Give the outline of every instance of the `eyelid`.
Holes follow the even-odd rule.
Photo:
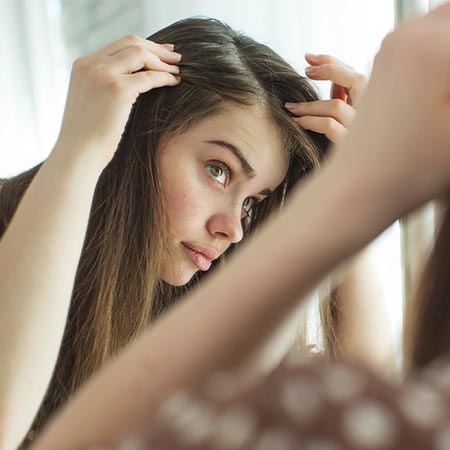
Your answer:
[[[233,172],[229,165],[223,162],[224,161],[214,160],[211,160],[207,161],[206,166],[216,165],[220,167],[225,171],[227,178],[228,183],[227,184],[229,183],[232,177]],[[246,198],[248,198],[252,199],[253,203],[251,207],[250,207],[248,211],[243,208],[245,207],[241,207],[244,212],[243,218],[244,218],[248,217],[250,212],[253,207],[267,198],[268,197],[259,198],[255,196],[250,196]],[[210,176],[213,178],[215,177]]]
[[[231,168],[225,163],[221,161],[217,160],[213,160],[208,164],[214,164],[218,165],[224,169],[226,171],[227,175],[231,176]]]

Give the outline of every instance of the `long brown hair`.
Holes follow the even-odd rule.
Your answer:
[[[298,179],[317,167],[329,142],[321,135],[303,130],[290,119],[290,113],[283,107],[286,101],[313,101],[319,98],[307,79],[301,76],[270,48],[214,19],[191,18],[169,25],[148,38],[156,42],[171,42],[182,55],[180,84],[175,87],[155,89],[139,96],[132,110],[116,154],[99,178],[94,197],[86,237],[77,272],[65,333],[54,373],[43,403],[32,426],[33,430],[39,432],[56,409],[72,395],[82,383],[103,367],[106,361],[118,352],[196,284],[204,275],[198,275],[187,285],[181,288],[169,286],[157,279],[158,263],[164,257],[165,221],[157,163],[158,151],[167,140],[183,132],[209,114],[219,111],[225,100],[243,105],[262,104],[275,124],[290,160],[287,176],[271,198],[254,208],[251,219],[242,224],[248,234],[279,208],[290,189]],[[39,166],[4,182],[0,195],[0,233],[4,232],[22,196],[38,170]]]
[[[404,343],[405,365],[410,369],[424,367],[437,358],[450,353],[450,278],[449,274],[450,260],[450,208],[447,206],[429,258],[426,264],[413,300],[407,308],[407,319],[405,323],[405,336]]]

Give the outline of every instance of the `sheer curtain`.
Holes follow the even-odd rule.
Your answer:
[[[0,54],[2,65],[0,72],[0,122],[2,141],[0,153],[0,177],[14,174],[32,166],[43,159],[51,148],[56,138],[62,114],[67,82],[67,70],[64,58],[64,49],[59,31],[59,26],[55,12],[55,4],[46,0],[5,0],[0,7],[0,25],[1,29]]]

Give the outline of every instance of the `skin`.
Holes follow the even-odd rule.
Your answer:
[[[246,214],[243,202],[261,201],[263,197],[254,194],[265,188],[278,185],[284,176],[287,162],[274,128],[260,105],[245,109],[229,103],[224,111],[203,121],[166,145],[160,155],[160,170],[169,218],[170,237],[168,244],[169,257],[164,264],[161,279],[173,285],[184,285],[199,269],[187,253],[183,242],[196,246],[215,248],[221,254],[232,244],[242,240],[241,218]],[[342,274],[340,283],[339,310],[339,327],[336,331],[343,352],[370,364],[376,369],[385,370],[394,365],[394,348],[387,310],[383,301],[382,283],[376,269],[377,262],[370,247],[360,253]],[[344,137],[354,117],[354,107],[361,95],[366,82],[365,77],[343,62],[332,56],[307,54],[306,59],[317,72],[309,78],[328,80],[346,92],[345,99],[335,99],[305,103],[290,103],[290,110],[295,114],[294,121],[304,128],[324,134],[335,143]],[[259,375],[262,369],[271,370],[292,347],[292,341],[298,331],[298,322],[305,312],[300,307],[277,332],[272,334],[253,357],[248,359],[242,369],[249,374]],[[227,149],[203,143],[212,140],[231,141],[243,150],[244,155],[258,174],[253,178],[246,177],[236,157]],[[222,167],[208,166],[212,159],[229,165],[233,173],[230,184]],[[213,169],[217,171],[215,182],[211,183]],[[262,182],[265,178],[269,180],[266,185]]]
[[[167,244],[170,257],[163,265],[161,279],[173,285],[186,284],[199,269],[189,256],[183,243],[191,245],[213,248],[220,254],[224,253],[231,244],[239,242],[243,237],[241,219],[248,213],[252,205],[264,200],[267,196],[259,192],[269,189],[273,191],[284,179],[288,166],[287,155],[283,149],[275,128],[261,105],[245,107],[227,104],[221,112],[202,120],[180,136],[173,139],[162,149],[159,160],[162,189],[164,193],[165,208],[168,212],[169,240]],[[244,169],[238,158],[226,147],[208,142],[212,141],[230,142],[239,149],[255,173],[251,177],[245,173]]]
[[[74,63],[62,126],[56,145],[26,195],[1,243],[2,255],[10,255],[0,262],[2,277],[1,284],[2,300],[0,304],[0,317],[5,318],[1,323],[0,348],[5,362],[0,371],[0,414],[2,418],[0,433],[0,448],[15,448],[25,434],[43,398],[55,364],[65,324],[75,272],[83,241],[83,234],[89,215],[89,209],[98,176],[113,156],[133,103],[140,93],[162,86],[173,86],[180,82],[177,64],[183,56],[173,52],[172,44],[159,45],[130,34],[93,54],[79,59]],[[201,212],[202,219],[199,223],[189,222],[189,228],[173,225],[169,247],[179,248],[171,253],[176,265],[174,272],[170,268],[161,276],[175,284],[184,284],[196,270],[189,261],[178,259],[181,240],[194,240],[193,244],[211,245],[211,241],[202,242],[216,233],[217,250],[224,251],[229,244],[240,239],[237,221],[239,204],[262,188],[277,186],[283,171],[280,164],[274,174],[260,166],[260,158],[253,159],[254,148],[251,144],[259,138],[255,135],[247,135],[241,130],[236,133],[244,139],[241,146],[247,157],[258,173],[258,177],[234,184],[231,190],[226,188],[222,197],[227,203],[221,213],[204,209],[205,205],[197,202],[201,197],[195,197],[196,214]],[[304,123],[299,125],[324,133],[334,141],[333,125],[335,121],[345,126],[346,120],[341,111],[349,113],[349,107],[334,111],[318,101],[314,107],[322,109],[308,111],[309,116],[327,117],[332,120],[318,121],[314,127]],[[267,130],[266,142],[276,151],[279,146],[270,126],[261,126],[266,120],[262,112],[255,109],[247,119],[251,124],[247,130]],[[182,202],[174,211],[173,224],[184,223]],[[231,215],[224,218],[225,208],[234,214],[230,223]],[[54,326],[41,327],[43,323],[48,323],[50,316]],[[272,168],[277,158],[274,154],[270,154]],[[29,383],[29,373],[33,373],[33,384]],[[333,81],[334,74],[332,70],[329,75]],[[47,349],[44,356],[41,348]]]
[[[0,305],[0,317],[5,318],[1,327],[0,344],[4,360],[1,371],[0,413],[4,419],[1,425],[1,447],[14,448],[25,434],[43,398],[55,364],[65,326],[75,270],[81,250],[83,238],[79,231],[84,229],[89,215],[89,208],[98,175],[113,156],[133,102],[140,93],[162,86],[171,86],[179,83],[177,64],[181,59],[170,44],[159,45],[130,34],[95,53],[79,59],[74,63],[62,127],[56,145],[24,199],[11,225],[11,231],[4,236],[1,242],[4,254],[12,254],[1,268],[6,277],[2,282],[2,301]],[[169,246],[176,250],[171,252],[176,263],[175,270],[169,268],[161,277],[174,284],[182,284],[188,281],[196,269],[179,250],[180,242],[187,240],[197,245],[212,245],[211,229],[222,234],[223,239],[216,239],[217,250],[224,251],[229,244],[239,239],[237,203],[267,187],[274,187],[279,181],[270,179],[270,172],[261,167],[260,158],[252,159],[253,143],[260,137],[242,129],[235,132],[243,137],[242,147],[259,176],[266,173],[262,179],[257,177],[238,184],[239,189],[225,189],[227,204],[224,208],[235,211],[233,217],[204,210],[204,203],[196,203],[196,215],[201,208],[202,222],[193,223],[194,213],[189,217],[189,227],[176,225],[187,223],[181,207],[174,208],[173,231]],[[351,107],[341,102],[339,110],[333,111],[326,102],[316,102],[308,112],[309,116],[328,117],[332,120],[316,122],[315,131],[322,132],[334,140],[333,128],[334,121],[344,126]],[[254,108],[253,115],[247,115],[248,130],[266,130],[261,148],[268,142],[275,151],[279,145],[271,127],[261,110]],[[275,336],[262,346],[262,354],[270,353],[281,344]],[[339,68],[333,65],[327,74],[333,80]],[[377,353],[365,351],[365,342],[362,338],[359,342],[364,355]],[[55,326],[42,328],[41,324],[47,322],[50,316]],[[19,241],[27,245],[22,250],[16,246]],[[230,217],[235,224],[230,236]],[[48,204],[56,207],[45,214],[40,213],[48,210]],[[29,373],[33,373],[33,384],[29,383]],[[33,234],[28,226],[29,222],[34,224]],[[253,367],[262,367],[256,361],[252,361]],[[303,113],[300,108],[297,113],[300,118]],[[276,159],[272,154],[271,167]],[[27,283],[22,283],[26,272]],[[224,220],[227,231],[223,234]],[[345,85],[350,83],[340,78]],[[61,173],[65,173],[63,184]],[[34,232],[40,237],[36,241]],[[46,347],[45,355],[40,351]],[[285,349],[290,343],[284,342]],[[253,191],[253,183],[258,184]],[[348,294],[347,299],[355,298]]]
[[[339,286],[338,311],[339,327],[336,332],[342,353],[371,365],[373,369],[384,372],[395,370],[395,351],[392,332],[390,327],[388,310],[384,301],[383,282],[377,269],[378,262],[372,244],[364,249],[339,271],[339,282],[332,285]],[[302,103],[287,103],[287,107],[294,115],[293,120],[305,129],[324,134],[335,144],[342,141],[355,118],[356,108],[367,84],[366,78],[352,67],[335,57],[327,54],[317,55],[307,53],[304,58],[310,64],[304,71],[310,79],[317,81],[332,81],[331,99]],[[295,335],[297,323],[296,317],[300,317],[303,310],[301,305],[298,313],[292,315],[292,319],[280,331],[279,336],[273,336],[267,344],[266,349],[262,351],[262,358],[267,359],[268,352],[274,356],[268,359],[268,367],[274,367],[273,361],[277,362],[292,345],[291,336]],[[284,348],[284,352],[278,349]]]
[[[181,302],[87,384],[60,413],[35,445],[33,450],[70,449],[115,441],[133,430],[140,421],[150,422],[166,392],[198,385],[214,370],[232,368],[285,318],[323,277],[364,247],[395,220],[426,202],[449,191],[450,183],[450,131],[448,125],[450,114],[448,61],[450,56],[450,3],[438,8],[424,18],[403,25],[385,40],[375,61],[373,73],[352,128],[320,172],[297,186],[282,212],[244,245],[239,254],[223,270],[215,273],[185,301]],[[398,84],[398,73],[413,73]],[[236,315],[236,303],[241,307]],[[277,239],[281,235],[290,239]]]
[[[26,434],[43,399],[54,369],[65,327],[76,270],[81,252],[92,200],[98,177],[115,152],[134,101],[139,94],[161,86],[172,86],[179,83],[178,66],[181,56],[173,51],[173,44],[159,45],[134,35],[129,35],[88,56],[77,59],[73,66],[62,126],[55,146],[28,190],[0,243],[0,353],[2,357],[0,368],[0,450],[16,448]]]
[[[312,102],[298,103],[289,103],[285,105],[297,116],[293,118],[302,128],[324,134],[335,144],[345,136],[347,130],[354,118],[356,106],[365,88],[367,82],[366,78],[352,67],[332,55],[316,55],[307,53],[304,58],[311,65],[305,68],[305,73],[310,79],[318,81],[332,81],[331,99]]]
[[[250,353],[323,277],[368,243],[396,219],[429,200],[449,191],[450,156],[448,59],[450,55],[450,7],[447,3],[422,19],[404,25],[386,39],[376,60],[370,83],[351,131],[337,147],[324,169],[298,186],[284,211],[258,234],[226,268],[209,280],[186,301],[181,303],[94,378],[55,419],[33,449],[71,449],[114,440],[125,433],[159,404],[163,391],[187,387],[200,382],[213,370],[231,366]],[[36,383],[46,379],[45,371],[36,375],[36,364],[42,347],[48,352],[60,346],[52,338],[47,315],[58,306],[63,310],[70,298],[70,290],[87,223],[89,207],[96,181],[105,164],[104,148],[89,144],[89,137],[80,148],[80,140],[60,142],[24,197],[11,225],[0,243],[0,263],[2,306],[17,320],[8,329],[8,320],[2,322],[2,400],[0,413],[2,418],[1,448],[14,448],[41,392]],[[15,351],[20,343],[29,346],[29,362]],[[66,128],[83,133],[74,122]],[[399,83],[398,74],[412,74]],[[16,325],[30,333],[15,333]],[[33,331],[30,324],[46,324]],[[242,309],[236,316],[236,300]],[[31,384],[28,375],[31,371],[35,375]],[[32,397],[29,384],[37,390]],[[7,384],[12,372],[14,383]],[[280,241],[279,235],[291,237]],[[337,214],[344,219],[335,221]]]

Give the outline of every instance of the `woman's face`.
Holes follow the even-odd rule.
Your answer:
[[[160,151],[159,166],[169,229],[167,247],[168,258],[163,264],[160,276],[167,283],[178,286],[187,283],[198,270],[207,271],[212,261],[224,253],[231,244],[239,242],[243,236],[241,220],[252,206],[267,197],[284,179],[288,166],[288,159],[274,126],[266,116],[265,110],[260,106],[244,107],[227,104],[226,108],[219,113],[209,116],[190,128],[183,134],[169,141]]]

